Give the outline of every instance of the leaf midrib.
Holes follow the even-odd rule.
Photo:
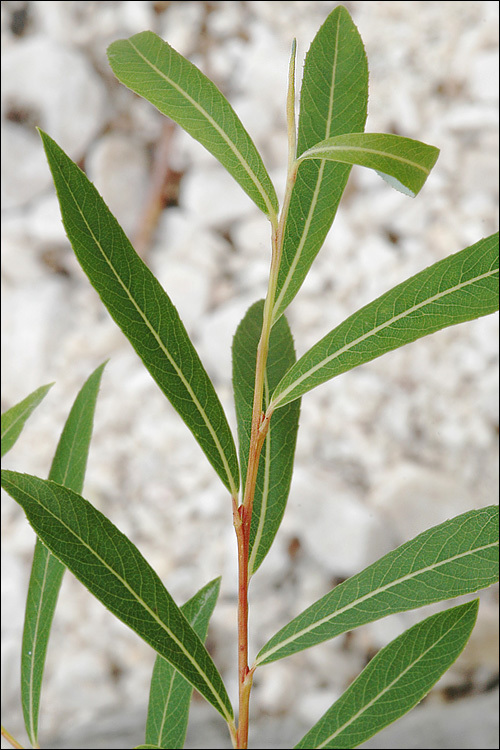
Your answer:
[[[129,592],[136,600],[177,645],[195,668],[211,691],[222,710],[224,716],[229,723],[231,718],[224,703],[222,701],[219,694],[206,674],[184,645],[159,617],[135,591],[121,575],[112,567],[80,536],[49,508],[41,502],[36,495],[32,495],[25,489],[22,491],[33,501],[44,509],[47,514],[60,524],[99,561],[102,565],[108,569]]]
[[[159,728],[157,735],[157,743],[160,744],[162,740],[165,724],[168,714],[168,706],[172,696],[174,685],[175,680],[177,672],[173,671],[170,677],[169,683],[163,710],[162,713],[161,720]]]
[[[255,571],[255,563],[264,532],[266,516],[268,506],[270,487],[271,453],[272,425],[265,440],[263,457],[264,463],[264,477],[261,498],[260,515],[251,553],[248,562],[248,573],[249,577],[253,575]],[[267,409],[270,393],[267,370],[264,375],[264,403]]]
[[[315,621],[310,625],[295,633],[291,636],[281,641],[273,647],[256,658],[255,665],[260,664],[270,656],[305,635],[313,631],[318,627],[332,620],[375,596],[385,592],[398,585],[425,573],[433,571],[440,567],[479,552],[498,546],[498,541],[468,550],[467,551],[453,556],[444,560],[414,571],[370,592],[339,609],[327,616]]]
[[[359,337],[345,345],[312,367],[300,376],[290,385],[284,390],[279,393],[277,398],[271,400],[271,408],[276,408],[284,398],[309,377],[332,361],[362,342],[375,335],[389,326],[416,311],[452,293],[460,290],[473,283],[480,281],[497,273],[499,269],[497,267],[464,282],[456,285],[434,295],[411,307],[399,314],[393,317]]]
[[[321,152],[350,151],[366,153],[384,157],[396,161],[407,164],[413,168],[419,169],[427,175],[430,173],[430,169],[419,163],[395,154],[385,151],[368,147],[359,146],[341,145],[337,146],[336,145],[321,147],[313,147],[302,154],[298,160],[300,162],[306,159],[314,157],[316,150]],[[318,155],[316,158],[325,158]]]
[[[169,361],[191,397],[207,428],[213,440],[222,461],[231,490],[232,494],[237,493],[237,488],[224,451],[216,433],[205,411],[202,407],[191,386],[163,343],[157,332],[151,324],[145,313],[136,301],[116,270],[114,266],[107,256],[99,240],[94,233],[87,220],[62,170],[58,165],[61,176],[65,183],[67,188],[80,215],[86,226],[88,231],[104,259],[120,285],[154,337],[159,347]]]
[[[52,553],[47,549],[47,553],[45,557],[45,562],[42,581],[40,589],[41,593],[40,602],[37,611],[33,637],[30,639],[31,643],[31,655],[29,675],[29,712],[30,740],[33,744],[37,742],[37,733],[34,721],[34,672],[36,657],[36,653],[39,640],[38,635],[43,608],[43,601],[46,590],[46,584],[50,559]]]
[[[274,224],[276,220],[276,212],[263,185],[241,153],[234,142],[205,109],[180,86],[143,55],[129,38],[127,41],[136,53],[146,64],[176,90],[193,106],[200,112],[223,139],[241,164],[260,194],[267,208],[271,222]]]

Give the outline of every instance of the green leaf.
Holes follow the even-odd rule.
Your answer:
[[[281,522],[288,497],[291,481],[300,407],[300,401],[295,402],[273,416],[261,455],[254,497],[249,548],[249,576],[253,575],[269,550]],[[239,451],[243,485],[246,478],[248,459],[257,349],[262,328],[264,301],[260,300],[250,307],[237,329],[233,342],[233,383],[239,438]],[[270,394],[284,374],[296,361],[292,335],[285,317],[282,317],[271,331],[264,387],[263,410],[267,408]]]
[[[33,392],[23,400],[6,411],[1,416],[1,455],[2,457],[13,447],[24,427],[26,421],[43,399],[54,383],[51,383],[40,387]]]
[[[151,31],[144,31],[124,40],[113,42],[108,49],[108,57],[110,65],[117,78],[130,89],[146,99],[185,130],[213,154],[236,180],[263,212],[275,223],[278,205],[274,188],[256,147],[230,104],[217,87],[199,69]]]
[[[157,656],[151,683],[145,741],[149,747],[170,748],[183,748],[187,729],[190,702],[193,688],[164,658]],[[220,577],[206,585],[181,607],[182,612],[201,640],[205,641],[208,630],[209,621],[218,597],[220,586]]]
[[[257,656],[256,664],[268,663],[313,646],[362,625],[392,614],[413,609],[447,599],[477,591],[498,581],[498,505],[472,510],[429,529],[387,554],[359,573],[340,584],[291,621],[266,643]]]
[[[21,695],[25,726],[32,745],[38,746],[38,721],[40,697],[47,649],[51,626],[65,566],[37,538],[34,554],[27,597],[21,657]],[[77,492],[82,490],[93,425],[95,406],[102,374],[106,363],[102,363],[91,375],[81,389],[75,400],[61,435],[48,478]]]
[[[23,508],[35,532],[51,551],[88,589],[101,602],[178,670],[221,714],[228,722],[232,722],[232,709],[222,679],[205,647],[153,570],[132,542],[86,500],[77,493],[51,481],[24,474],[3,470],[2,475],[2,486]]]
[[[372,736],[416,706],[463,651],[475,624],[479,603],[477,599],[431,616],[407,630],[379,652],[351,685],[295,747],[300,748],[355,748]]]
[[[358,133],[364,131],[368,98],[368,68],[363,42],[347,10],[338,5],[330,14],[316,35],[306,56],[301,93],[297,147],[299,155],[324,139],[347,133]],[[351,169],[349,165],[325,161],[305,161],[300,164],[292,194],[286,225],[273,316],[274,321],[282,314],[301,286],[314,259],[322,246],[333,221]]]
[[[93,428],[94,413],[103,371],[107,361],[96,368],[84,384],[77,396],[71,409],[60,437],[52,463],[49,475],[49,479],[77,492],[82,491]]]
[[[237,457],[233,439],[222,407],[212,384],[193,346],[174,306],[158,281],[134,250],[122,229],[90,181],[49,136],[40,131],[59,199],[64,226],[79,262],[113,318],[130,342],[156,382],[185,422],[227,488],[235,495],[239,485]]]
[[[409,196],[413,197],[420,191],[439,155],[439,149],[421,142],[393,134],[373,133],[351,133],[328,138],[308,149],[299,157],[298,162],[308,159],[321,159],[348,164],[354,164],[374,169],[392,186]]]
[[[486,315],[498,310],[498,232],[453,255],[441,260],[393,288],[349,317],[305,353],[283,378],[272,395],[271,408],[282,406],[322,383],[346,371],[443,328]]]

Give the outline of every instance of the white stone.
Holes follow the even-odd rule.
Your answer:
[[[79,161],[90,143],[103,125],[105,116],[105,92],[103,84],[81,52],[58,44],[46,37],[33,36],[24,39],[7,50],[3,60],[2,97],[3,112],[14,107],[30,112],[35,123],[41,127],[64,149],[73,160]]]
[[[499,70],[498,49],[480,52],[473,60],[470,69],[470,86],[475,96],[482,100],[490,101],[496,103],[498,96]]]
[[[37,200],[31,211],[27,213],[26,223],[26,228],[36,241],[38,243],[61,245],[65,245],[71,255],[70,245],[62,221],[60,205],[55,190]]]
[[[356,573],[390,548],[390,542],[375,513],[361,503],[352,490],[335,476],[309,476],[301,470],[296,470],[290,494],[289,505],[293,506],[294,517],[297,524],[297,534],[306,547],[309,554],[335,576],[348,576]]]
[[[198,351],[207,370],[221,383],[230,382],[232,370],[231,348],[233,339],[237,326],[254,300],[236,299],[206,315],[202,324],[198,346]]]
[[[443,522],[450,518],[475,507],[471,502],[471,497],[460,481],[437,470],[432,470],[410,463],[402,464],[381,478],[373,499],[373,506],[379,508],[393,527],[402,542],[407,541],[428,528]]]
[[[136,138],[119,133],[110,133],[99,139],[88,153],[86,160],[86,172],[129,238],[133,240],[134,233],[138,231],[140,219],[145,209],[149,179],[149,163],[144,145]]]
[[[336,693],[330,691],[318,689],[301,694],[298,704],[298,715],[308,726],[313,726],[330,707],[341,695],[340,690]]]
[[[27,204],[50,186],[52,182],[49,169],[40,140],[36,133],[9,122],[2,122],[1,141],[2,206],[4,210],[16,208]]]
[[[255,702],[258,703],[260,709],[270,714],[278,714],[290,708],[290,681],[294,673],[293,667],[284,661],[280,661],[265,669],[259,670],[259,679],[258,690],[255,691]]]
[[[253,206],[253,201],[228,172],[218,164],[211,168],[191,170],[184,176],[180,188],[180,197],[179,202],[182,207],[191,213],[194,222],[204,226],[225,228],[232,223],[241,220],[251,213]]]
[[[171,5],[166,13],[160,17],[160,28],[158,32],[161,37],[177,51],[181,54],[188,57],[192,54],[195,40],[199,34],[204,18],[204,9],[200,3],[194,2],[184,2]]]
[[[218,233],[198,224],[193,218],[191,210],[171,207],[160,216],[156,236],[155,254],[152,258],[152,262],[155,268],[162,269],[166,279],[168,275],[168,269],[177,263],[187,264],[205,275],[209,284],[222,273],[229,264],[231,257],[231,249],[228,242]]]

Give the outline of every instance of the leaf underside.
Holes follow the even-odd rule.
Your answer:
[[[439,155],[439,149],[415,140],[393,134],[379,133],[354,133],[332,137],[315,145],[300,156],[300,160],[307,159],[322,159],[370,168],[378,172],[391,186],[412,197],[420,191]]]
[[[117,78],[126,86],[149,101],[161,112],[171,118],[213,154],[236,180],[258,206],[272,221],[276,220],[278,204],[274,188],[259,153],[232,107],[217,87],[199,69],[151,31],[143,31],[125,40],[114,41],[108,49],[109,62]]]

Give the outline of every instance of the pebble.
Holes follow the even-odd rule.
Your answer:
[[[150,167],[146,147],[138,138],[119,133],[109,133],[101,138],[89,151],[86,160],[86,173],[104,199],[108,207],[121,225],[128,237],[132,238],[137,228],[143,209],[148,186]]]
[[[79,161],[94,138],[103,126],[106,114],[105,102],[106,98],[105,87],[87,58],[77,49],[73,49],[41,35],[26,38],[6,48],[3,61],[3,114],[17,112],[21,122],[27,122],[32,133],[34,125],[40,126],[65,150],[72,159]],[[7,165],[12,173],[16,173],[17,164]]]

